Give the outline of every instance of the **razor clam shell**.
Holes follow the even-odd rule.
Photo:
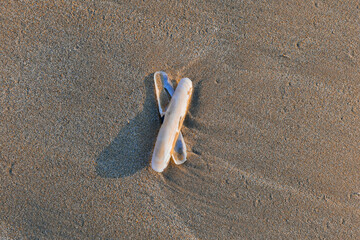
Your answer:
[[[186,145],[183,137],[181,132],[180,132],[173,151],[172,158],[175,163],[175,164],[179,165],[184,163],[187,159],[186,158]]]
[[[166,110],[167,107],[170,101],[170,99],[168,96],[172,97],[174,93],[174,89],[173,86],[166,73],[162,71],[159,71],[154,74],[155,93],[158,105],[159,113],[162,119],[164,117]],[[176,165],[183,164],[186,160],[186,146],[182,133],[180,132],[174,148],[174,151],[171,157],[173,157],[172,158]]]
[[[174,89],[172,84],[169,79],[166,73],[161,71],[159,71],[154,74],[154,76],[155,92],[158,105],[159,112],[161,117],[163,117],[166,111],[166,109],[170,101],[170,100],[174,93]]]
[[[164,117],[164,121],[160,128],[156,142],[152,158],[152,162],[151,164],[153,169],[158,172],[162,172],[167,166],[170,160],[171,156],[175,156],[174,151],[182,125],[186,115],[191,98],[193,86],[191,80],[187,78],[182,78],[169,104],[168,109]]]

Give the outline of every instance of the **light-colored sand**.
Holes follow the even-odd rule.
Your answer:
[[[16,1],[4,0],[0,5],[0,237],[14,239],[316,239],[360,239],[360,233],[360,164],[360,140],[359,1],[226,1],[222,4],[218,1]],[[183,133],[189,150],[187,163],[178,167],[173,164],[162,174],[155,173],[149,166],[151,154],[160,125],[153,89],[152,74],[158,70],[165,70],[173,79],[192,78],[195,89],[189,114],[184,124]]]

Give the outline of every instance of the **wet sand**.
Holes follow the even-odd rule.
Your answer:
[[[215,1],[2,1],[0,5],[0,238],[11,239],[360,239],[360,144],[359,3],[355,1],[226,1],[222,3]],[[159,70],[166,71],[172,79],[191,78],[194,85],[193,100],[182,131],[188,148],[188,161],[179,167],[172,163],[161,175],[150,169],[151,154],[160,125],[153,89],[153,73]]]

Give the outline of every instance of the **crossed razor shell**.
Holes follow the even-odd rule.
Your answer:
[[[154,170],[161,173],[168,165],[171,157],[177,165],[184,163],[186,160],[186,146],[181,130],[182,125],[186,115],[191,98],[193,89],[192,82],[189,78],[182,78],[174,91],[174,88],[166,73],[158,70],[154,75],[155,93],[158,105],[159,113],[163,121],[158,134],[152,157],[151,165]]]

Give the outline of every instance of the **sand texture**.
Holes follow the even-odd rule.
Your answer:
[[[0,239],[360,239],[360,1],[315,0],[263,1],[119,1],[2,0],[0,4]],[[151,156],[160,124],[154,92],[153,73],[160,70],[166,71],[173,80],[190,77],[195,87],[190,109],[182,130],[188,149],[188,161],[179,167],[172,163],[163,174],[156,173],[150,167]]]

